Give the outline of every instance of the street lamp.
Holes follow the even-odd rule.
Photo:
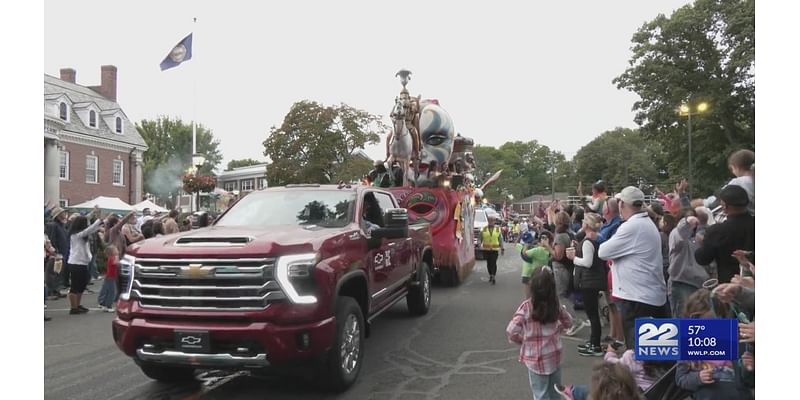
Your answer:
[[[688,185],[689,197],[692,198],[693,182],[692,176],[693,174],[692,151],[692,133],[691,135],[692,128],[691,119],[692,115],[697,115],[706,112],[709,106],[706,102],[701,102],[695,106],[694,112],[689,104],[682,104],[679,108],[679,116],[687,116],[687,126],[688,130],[687,134],[688,140],[688,154],[689,164],[688,169],[689,173],[688,180]]]
[[[192,164],[195,168],[199,170],[199,168],[206,162],[205,157],[203,154],[195,153],[192,157]]]

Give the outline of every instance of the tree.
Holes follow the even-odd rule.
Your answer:
[[[192,168],[192,128],[191,123],[185,123],[179,118],[173,119],[164,115],[154,120],[144,120],[136,124],[137,130],[148,145],[148,150],[144,153],[143,164],[144,187],[146,191],[161,198],[166,199],[180,191],[183,184],[182,176]],[[223,158],[219,150],[219,141],[214,138],[212,131],[199,124],[196,128],[197,136],[197,153],[205,155],[205,162],[198,172],[199,175],[213,175],[213,171]]]
[[[625,72],[613,80],[618,88],[634,92],[642,99],[634,103],[635,120],[641,127],[645,138],[659,143],[663,147],[669,175],[686,175],[688,168],[687,121],[675,111],[683,103],[694,105],[706,101],[710,107],[709,111],[692,119],[692,129],[695,193],[710,192],[728,180],[727,158],[733,151],[743,148],[755,149],[755,0],[698,0],[693,4],[687,5],[677,10],[669,17],[661,15],[643,25],[633,36],[633,55]]]
[[[612,190],[617,191],[626,186],[632,185],[636,186],[641,181],[648,183],[653,183],[659,180],[656,161],[660,156],[658,144],[648,144],[644,137],[638,131],[624,128],[617,128],[605,132],[587,144],[580,148],[573,158],[575,169],[575,177],[583,184],[584,194],[588,194],[588,190],[592,183],[602,179]]]
[[[374,169],[373,161],[358,155],[351,155],[342,163],[335,166],[331,182],[336,182],[343,181],[347,183],[355,181],[360,181],[362,177],[368,173],[373,167]]]
[[[518,141],[505,143],[498,148],[477,145],[473,152],[477,163],[476,178],[479,185],[497,171],[503,169],[500,179],[486,190],[485,195],[490,201],[501,202],[504,197],[509,194],[513,195],[516,200],[538,193],[549,191],[552,185],[551,168],[555,163],[557,173],[555,179],[558,187],[571,177],[571,168],[561,152],[554,152],[547,146],[539,144],[536,140],[526,142]]]
[[[273,161],[267,172],[269,181],[277,186],[294,183],[324,183],[333,182],[339,169],[351,158],[354,150],[363,149],[365,144],[376,144],[380,139],[379,132],[385,132],[388,128],[381,120],[380,116],[373,115],[344,104],[328,107],[313,101],[304,100],[293,104],[280,127],[272,127],[267,138],[263,143],[265,149],[263,154]]]
[[[263,164],[266,162],[264,161],[260,161],[248,158],[246,159],[232,160],[228,162],[227,166],[226,171],[230,171],[236,168],[244,167],[249,166]]]

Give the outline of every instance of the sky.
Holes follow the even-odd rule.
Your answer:
[[[413,71],[408,88],[412,95],[438,99],[454,120],[456,131],[480,144],[497,147],[508,141],[533,139],[571,158],[577,150],[601,133],[616,127],[636,127],[631,109],[638,96],[614,86],[611,81],[628,67],[632,35],[641,25],[662,13],[667,15],[690,1],[658,0],[526,2],[510,1],[477,2],[405,1],[294,1],[290,2],[108,1],[46,0],[44,6],[44,73],[59,77],[59,69],[70,67],[77,70],[77,83],[85,86],[100,85],[100,65],[112,64],[118,68],[117,100],[132,122],[164,116],[178,117],[188,122],[194,118],[214,132],[224,158],[221,169],[232,159],[250,158],[265,160],[262,144],[272,126],[279,126],[293,103],[308,99],[328,105],[343,103],[384,117],[385,123],[401,86],[394,73],[403,68]],[[173,46],[193,31],[193,59],[163,73],[158,66]],[[366,149],[371,158],[384,158],[385,134],[380,144]]]

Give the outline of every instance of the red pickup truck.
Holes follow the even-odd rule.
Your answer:
[[[363,186],[290,185],[251,193],[239,201],[208,228],[154,238],[130,246],[120,265],[123,288],[113,326],[113,336],[118,347],[135,361],[149,378],[167,382],[193,379],[195,368],[272,370],[299,364],[320,370],[329,390],[345,391],[358,377],[364,353],[363,341],[369,334],[369,324],[383,311],[405,297],[411,314],[427,314],[431,299],[432,238],[429,224],[409,224],[407,213],[389,191]]]

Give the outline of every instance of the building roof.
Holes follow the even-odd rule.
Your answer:
[[[87,87],[71,83],[49,75],[44,74],[44,93],[45,99],[51,100],[63,95],[67,96],[72,103],[69,120],[62,130],[122,143],[141,148],[147,148],[147,144],[139,134],[135,126],[127,117],[118,103],[107,98]],[[98,128],[96,129],[85,126],[74,110],[74,106],[92,104],[96,105],[100,112],[97,121]],[[118,110],[122,115],[123,127],[122,134],[115,133],[115,127],[109,127],[100,115],[107,115],[110,110]]]
[[[218,181],[223,181],[228,179],[247,178],[266,176],[267,163],[260,164],[236,168],[232,170],[228,171],[223,171],[218,174]]]

